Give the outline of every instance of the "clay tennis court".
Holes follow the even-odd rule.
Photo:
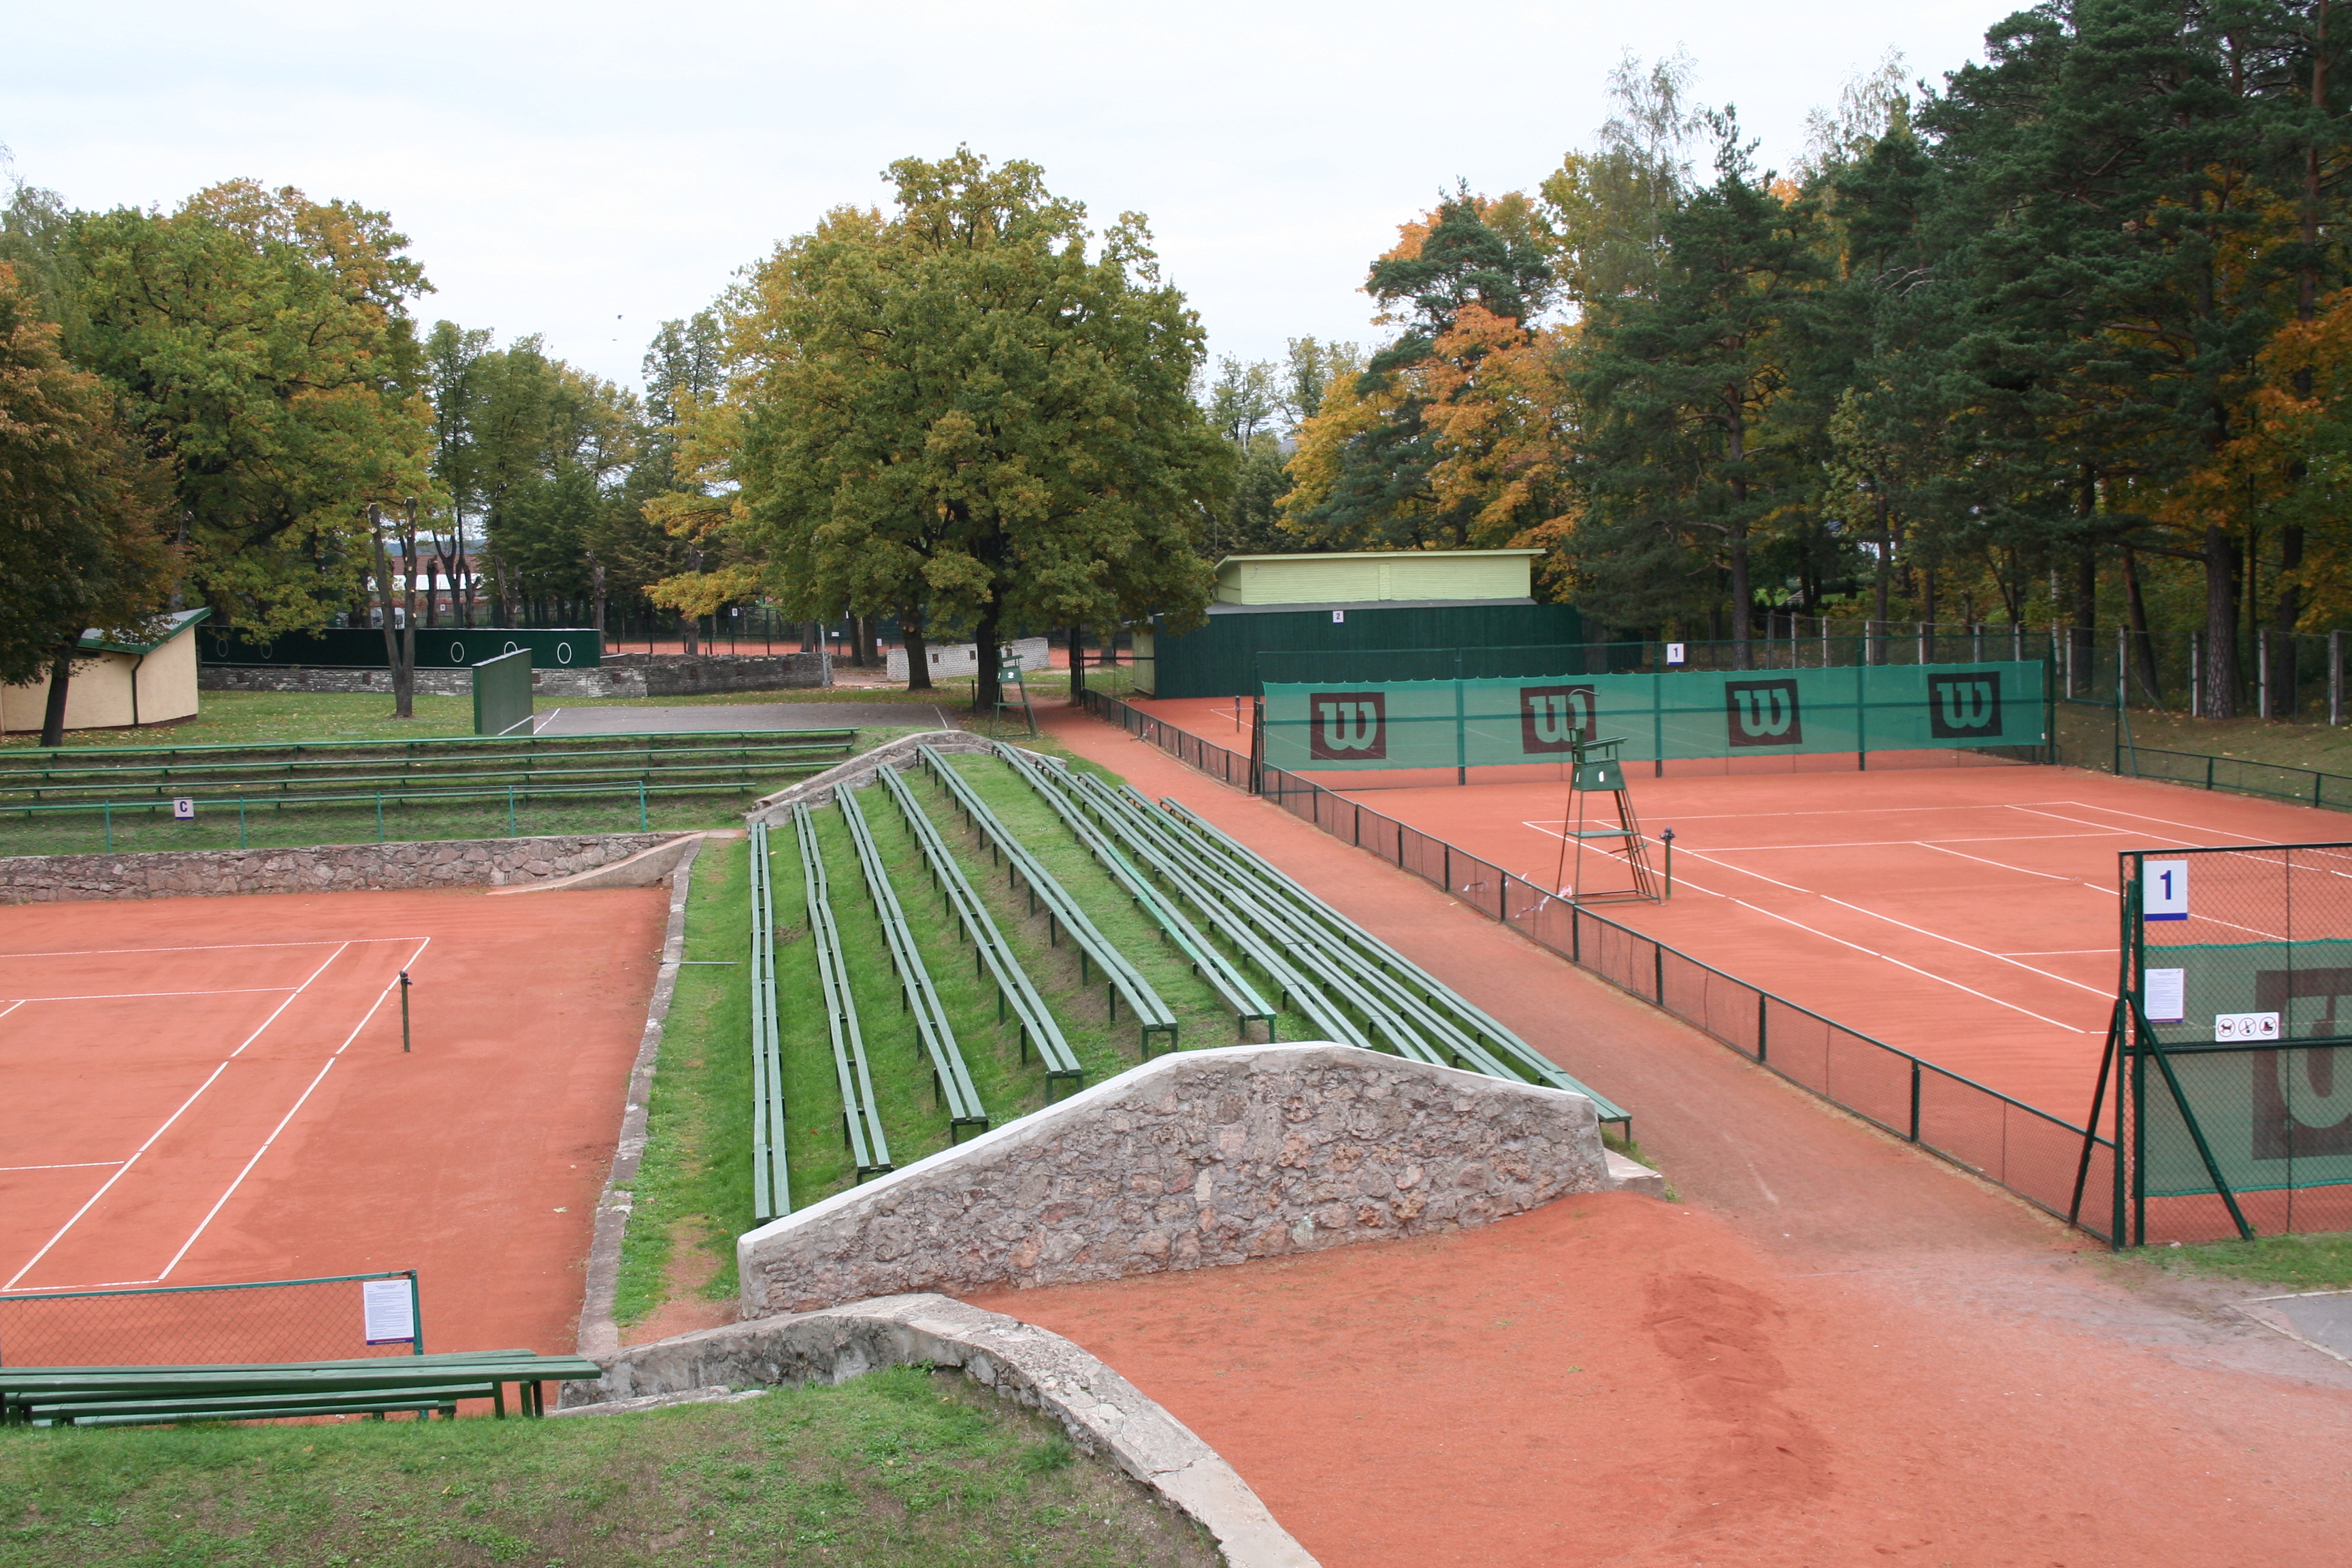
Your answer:
[[[662,941],[668,893],[657,888],[490,897],[481,891],[383,892],[29,905],[0,909],[0,1080],[9,1090],[0,1131],[0,1292],[199,1284],[417,1268],[427,1349],[571,1348],[595,1199],[608,1168]],[[403,1053],[398,973],[409,970],[413,1050]]]
[[[1712,966],[2031,1105],[2079,1123],[2088,1112],[2118,974],[2118,850],[2352,838],[2352,823],[2333,813],[2066,768],[1994,763],[1853,771],[1850,759],[1803,758],[1806,770],[1628,779],[1654,866],[1663,866],[1662,831],[1674,829],[1674,897],[1666,904],[1612,903],[1596,909]],[[1578,857],[1562,830],[1573,808],[1560,780],[1368,789],[1375,774],[1303,775],[1547,889],[1577,884]],[[1248,749],[1230,698],[1135,704],[1214,743]],[[1625,887],[1622,868],[1588,843],[1580,884],[1588,891]]]

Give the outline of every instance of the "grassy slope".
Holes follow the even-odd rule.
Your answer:
[[[96,1563],[250,1568],[292,1564],[433,1565],[838,1563],[886,1568],[1161,1564],[1204,1568],[1219,1560],[1203,1537],[1103,1464],[1077,1458],[1050,1424],[996,1400],[961,1376],[906,1368],[877,1372],[841,1386],[775,1391],[746,1402],[586,1419],[436,1422],[0,1433],[0,1560],[31,1568]]]
[[[2278,1285],[2292,1290],[2352,1289],[2352,1234],[2263,1236],[2252,1242],[2232,1241],[2194,1246],[2152,1248],[2142,1255],[2159,1266],[2255,1283]]]
[[[682,1263],[699,1293],[711,1300],[731,1299],[737,1286],[732,1238],[753,1225],[750,1183],[751,1098],[747,1059],[751,1007],[748,988],[750,896],[748,841],[707,840],[691,870],[684,957],[716,962],[682,967],[666,1025],[648,1108],[648,1136],[622,1252],[614,1317],[625,1325],[641,1321],[672,1293],[672,1264]],[[699,1258],[677,1258],[679,1243],[699,1253]]]
[[[948,1008],[976,1084],[998,1124],[1044,1104],[1044,1072],[1034,1058],[1022,1064],[1014,1028],[997,1022],[993,984],[980,976],[944,899],[933,889],[912,838],[887,796],[871,790],[860,797],[930,973]],[[817,813],[835,912],[856,991],[860,1019],[895,1161],[901,1165],[946,1145],[945,1116],[933,1106],[928,1061],[919,1058],[878,922],[838,813]],[[1213,990],[1159,940],[1157,929],[1006,766],[989,758],[957,759],[1009,829],[1018,835],[1178,1014],[1185,1046],[1225,1045],[1236,1039],[1234,1021]],[[841,1144],[841,1105],[805,921],[797,852],[790,837],[777,836],[779,988],[787,1061],[794,1203],[803,1205],[841,1189],[852,1176]],[[1098,973],[1081,987],[1075,948],[1049,942],[1045,917],[1032,914],[936,780],[906,774],[1051,1008],[1093,1082],[1139,1060],[1139,1033],[1125,1008],[1113,1025]],[[1286,1037],[1300,1026],[1286,1016]]]
[[[2158,749],[2271,763],[2352,775],[2352,726],[2333,729],[2324,723],[2243,719],[2226,721],[2194,720],[2179,715],[2134,710],[2128,717],[2136,744]]]
[[[205,806],[194,823],[174,823],[164,806],[118,807],[110,825],[94,810],[12,816],[0,808],[0,853],[19,855],[281,847],[379,841],[379,818],[373,804],[277,805],[256,802],[240,820],[234,807]],[[510,824],[515,836],[678,830],[736,826],[752,799],[806,774],[781,771],[747,787],[706,795],[648,796],[642,817],[635,791],[616,786],[610,797],[518,798]],[[509,837],[509,815],[503,798],[457,803],[385,805],[380,827],[383,839],[400,842]],[[859,728],[853,745],[861,752],[923,726]],[[276,739],[368,738],[324,734],[316,727],[279,734]],[[301,694],[291,700],[324,703],[383,700]],[[432,738],[420,732],[393,731],[392,739]]]

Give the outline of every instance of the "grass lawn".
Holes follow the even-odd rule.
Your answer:
[[[1008,766],[992,758],[961,754],[950,761],[1176,1013],[1184,1047],[1227,1045],[1239,1039],[1234,1018],[1211,987],[1160,936],[1158,929]],[[837,811],[817,813],[819,839],[893,1162],[901,1166],[947,1145],[949,1130],[890,963],[882,929]],[[914,840],[888,797],[874,790],[859,797],[977,1087],[997,1126],[1045,1104],[1044,1069],[1034,1056],[1024,1064],[1014,1025],[997,1020],[993,984],[981,975],[945,900],[931,885]],[[780,833],[770,840],[776,863],[779,1005],[784,1032],[793,1202],[803,1206],[846,1186],[854,1175],[841,1138],[842,1108],[812,950],[795,840]],[[1139,1031],[1128,1011],[1112,1022],[1100,973],[1081,983],[1077,950],[1067,939],[1053,942],[1043,910],[1035,914],[937,781],[919,770],[904,774],[1040,991],[1092,1084],[1139,1061]],[[1296,1037],[1304,1020],[1288,1014],[1280,1021],[1284,1037]]]
[[[733,1239],[751,1226],[748,976],[740,965],[688,968],[669,1018],[649,1114],[648,1145],[624,1249],[619,1319],[626,1325],[691,1292],[723,1300],[737,1289]],[[1034,1054],[1024,1062],[1016,1026],[998,1017],[997,1000],[891,796],[876,786],[858,798],[980,1096],[998,1126],[1045,1104],[1044,1068]],[[902,1166],[947,1145],[949,1131],[853,845],[839,812],[829,807],[814,813],[820,849],[893,1163]],[[809,929],[797,837],[788,826],[771,830],[779,1014],[782,1034],[793,1204],[803,1207],[847,1186],[854,1177],[843,1135],[842,1105]],[[962,755],[954,763],[1178,1015],[1183,1046],[1225,1046],[1240,1037],[1221,998],[1160,940],[1158,930],[1008,766],[992,758]],[[1126,1009],[1111,1023],[1098,971],[1082,986],[1073,945],[1050,942],[1044,913],[1033,914],[937,781],[919,769],[903,774],[990,910],[1094,1083],[1139,1061],[1139,1031]],[[748,843],[712,844],[697,861],[688,924],[689,957],[740,959],[748,945]],[[1280,1037],[1299,1037],[1304,1018],[1285,1013]]]
[[[2158,1267],[2284,1288],[2283,1291],[2352,1289],[2352,1235],[2336,1233],[2260,1237],[2252,1242],[2237,1241],[2147,1248],[2143,1255]]]
[[[2352,775],[2352,726],[2331,728],[2327,724],[2247,718],[2224,721],[2191,719],[2183,715],[2132,710],[2128,718],[2135,743],[2149,748],[2269,763]]]
[[[747,838],[706,840],[690,872],[684,957],[709,962],[681,967],[665,1028],[648,1105],[647,1142],[632,1195],[632,1214],[624,1237],[614,1320],[625,1326],[637,1323],[675,1295],[731,1300],[739,1287],[732,1239],[754,1225],[750,1175],[752,1141],[749,1050],[750,849]]]
[[[612,1416],[538,1421],[373,1422],[0,1433],[0,1560],[26,1568],[169,1564],[173,1568],[274,1568],[286,1564],[453,1565],[835,1563],[868,1568],[1069,1568],[1140,1564],[1206,1568],[1221,1560],[1207,1537],[1107,1465],[1077,1457],[1052,1425],[990,1394],[958,1372],[880,1370],[840,1386],[775,1390],[751,1400]]]

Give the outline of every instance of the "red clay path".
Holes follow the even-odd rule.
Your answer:
[[[384,892],[50,904],[0,908],[0,1076],[10,1107],[0,1121],[0,1283],[20,1291],[155,1282],[184,1285],[418,1268],[428,1349],[573,1348],[595,1198],[608,1170],[662,939],[668,893],[648,888],[491,898],[479,891]],[[414,1051],[403,1054],[395,976],[410,968]]]
[[[1624,1195],[1566,1201],[1486,1229],[1222,1269],[992,1296],[985,1304],[1064,1332],[1102,1355],[1220,1448],[1328,1568],[1450,1564],[2340,1564],[2352,1522],[2352,1369],[2255,1328],[2225,1309],[2236,1292],[2119,1263],[2018,1203],[1829,1109],[1648,1006],[1573,969],[1429,887],[1081,714],[1054,713],[1056,737],[1154,794],[1179,797],[1483,1004],[1573,1071],[1634,1109],[1643,1142],[1680,1190],[1675,1205]]]

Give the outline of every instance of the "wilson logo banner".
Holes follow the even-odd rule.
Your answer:
[[[1686,671],[1528,679],[1402,680],[1340,691],[1302,683],[1265,683],[1265,762],[1288,770],[1456,769],[1562,761],[1580,740],[1617,738],[1623,761],[2028,746],[2045,743],[2045,668],[2039,660],[1966,665],[1853,667],[1748,673]]]
[[[1307,701],[1312,717],[1311,756],[1318,760],[1346,762],[1382,761],[1386,758],[1386,695],[1381,691],[1316,692]]]

